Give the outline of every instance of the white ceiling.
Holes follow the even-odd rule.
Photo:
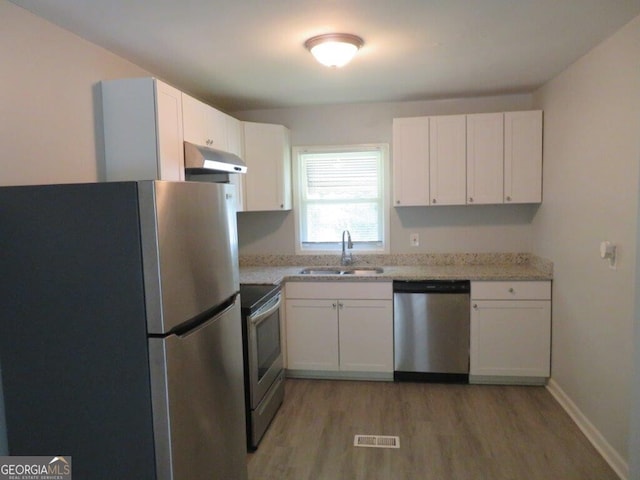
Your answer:
[[[15,3],[143,67],[168,82],[227,111],[320,104],[416,100],[529,92],[548,80],[640,13],[640,0],[146,0],[10,0]],[[302,45],[310,36],[331,32],[346,32],[361,36],[366,43],[353,62],[340,70],[319,66]]]

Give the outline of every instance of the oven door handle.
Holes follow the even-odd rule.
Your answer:
[[[257,326],[268,317],[277,310],[278,310],[281,304],[281,295],[279,292],[276,297],[272,300],[265,306],[266,310],[258,312],[255,316],[249,318],[249,320],[254,327]]]

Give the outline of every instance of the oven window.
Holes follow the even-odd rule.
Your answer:
[[[260,323],[256,328],[258,366],[258,381],[260,381],[281,352],[280,339],[279,313],[276,309],[276,311]]]

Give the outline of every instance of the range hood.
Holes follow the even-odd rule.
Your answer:
[[[184,141],[185,167],[185,172],[192,175],[219,173],[246,173],[247,169],[246,165],[240,157],[231,153],[198,145]]]

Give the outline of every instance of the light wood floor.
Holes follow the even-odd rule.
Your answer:
[[[615,474],[544,387],[452,385],[380,382],[361,382],[287,379],[285,400],[257,452],[248,455],[249,480],[353,480],[357,479],[412,480],[418,479],[449,480],[618,480]],[[353,447],[354,434],[400,435],[400,449],[386,449]]]

